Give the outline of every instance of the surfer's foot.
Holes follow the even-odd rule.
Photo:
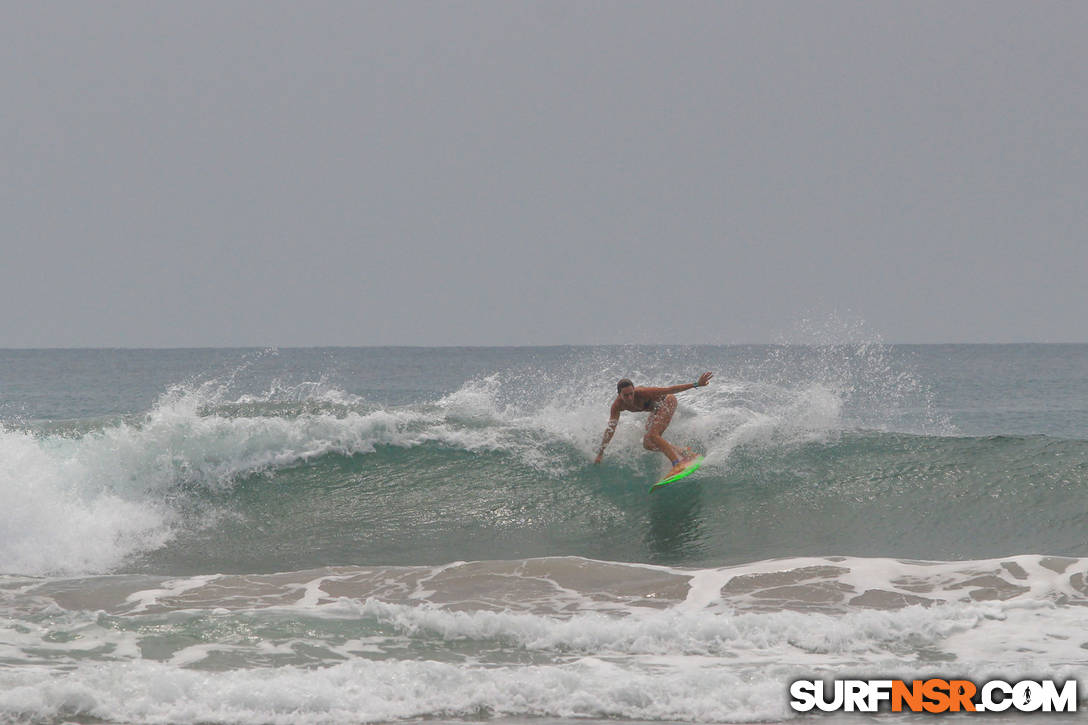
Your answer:
[[[694,454],[690,456],[683,456],[675,462],[667,477],[677,474],[684,470],[697,458]]]

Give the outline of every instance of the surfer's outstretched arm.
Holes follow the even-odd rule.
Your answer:
[[[706,386],[713,376],[713,372],[705,372],[700,377],[696,383],[687,383],[673,386],[656,388],[657,387],[647,387],[639,388],[640,391],[651,396],[661,396],[673,394],[693,389],[693,388]]]
[[[605,431],[594,463],[598,464],[601,462],[605,448],[612,438],[614,434],[619,421],[619,417],[620,411],[617,400],[612,406],[610,414],[610,419]]]

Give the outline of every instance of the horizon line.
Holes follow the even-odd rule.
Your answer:
[[[880,340],[858,340],[860,341],[806,342],[801,341],[724,343],[651,343],[647,342],[629,343],[558,343],[536,344],[367,344],[351,345],[337,344],[315,345],[292,345],[274,344],[252,345],[178,345],[174,346],[118,345],[93,346],[83,345],[61,346],[0,346],[1,351],[81,351],[104,350],[150,351],[185,350],[282,350],[331,349],[526,349],[594,347],[602,348],[647,347],[815,347],[877,345],[906,347],[973,346],[1017,346],[1034,345],[1069,346],[1088,345],[1088,341],[1054,341],[950,342],[891,342]]]

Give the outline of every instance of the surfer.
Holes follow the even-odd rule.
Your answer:
[[[659,451],[667,457],[675,468],[693,459],[695,455],[687,448],[682,454],[661,436],[669,424],[677,405],[676,393],[707,385],[714,373],[706,372],[701,375],[696,383],[688,383],[667,387],[635,387],[631,380],[624,378],[617,383],[617,396],[611,407],[610,418],[594,463],[600,464],[605,448],[613,437],[622,411],[637,412],[649,412],[643,444],[646,449]]]

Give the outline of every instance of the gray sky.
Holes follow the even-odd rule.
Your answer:
[[[802,320],[834,314],[860,320],[889,342],[1088,341],[1088,3],[1078,2],[382,2],[5,2],[0,30],[0,306],[0,347],[774,342]]]

